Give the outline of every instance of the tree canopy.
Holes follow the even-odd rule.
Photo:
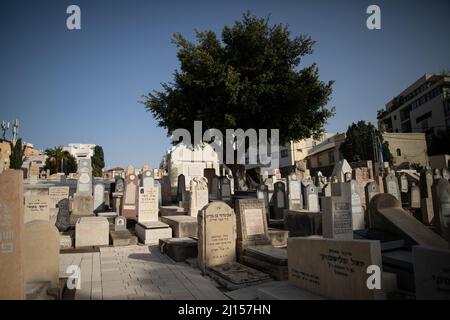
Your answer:
[[[25,149],[22,143],[22,139],[19,138],[15,143],[11,142],[10,143],[11,154],[10,155],[10,168],[13,169],[21,169],[23,163],[24,155],[24,149]]]
[[[377,155],[374,155],[374,149],[373,147],[374,141],[381,143],[382,147],[383,161],[389,161],[392,159],[392,155],[389,149],[387,142],[384,142],[382,134],[375,126],[370,123],[366,123],[365,121],[359,121],[356,123],[352,123],[352,125],[348,127],[345,141],[341,144],[340,149],[345,159],[350,162],[368,160],[377,161]]]
[[[269,25],[269,19],[255,17],[247,11],[241,21],[236,21],[233,25],[224,27],[220,38],[212,31],[196,32],[196,43],[189,41],[179,33],[173,34],[173,42],[178,48],[177,56],[180,63],[180,69],[175,71],[172,83],[162,83],[163,90],[153,92],[143,96],[145,107],[158,121],[159,126],[167,129],[169,135],[177,128],[188,129],[193,136],[193,120],[202,120],[204,129],[216,128],[224,133],[226,129],[279,129],[281,144],[294,140],[320,135],[328,118],[334,114],[334,108],[327,108],[332,90],[332,81],[325,83],[320,80],[317,64],[299,68],[303,57],[312,54],[314,42],[307,34],[292,37],[287,25],[281,24]]]
[[[101,177],[103,172],[104,171],[102,171],[105,166],[104,155],[103,148],[100,146],[95,146],[94,150],[94,154],[91,159],[92,165],[92,170],[93,176],[97,177]]]

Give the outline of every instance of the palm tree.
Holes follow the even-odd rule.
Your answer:
[[[44,150],[47,156],[46,163],[46,169],[50,169],[50,173],[52,174],[60,172],[64,172],[65,174],[69,174],[65,171],[71,171],[76,170],[76,166],[74,167],[72,161],[76,163],[74,157],[68,152],[64,150],[62,146],[52,148]]]

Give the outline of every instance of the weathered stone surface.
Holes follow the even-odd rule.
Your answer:
[[[138,222],[158,221],[158,211],[159,213],[158,204],[158,189],[152,185],[145,187],[139,187],[138,204]]]
[[[127,221],[125,217],[121,216],[117,217],[116,217],[114,221],[114,231],[123,231],[127,230]]]
[[[416,299],[421,300],[450,300],[450,251],[423,246],[413,246],[412,251],[415,279]]]
[[[126,176],[125,181],[125,188],[124,195],[122,201],[122,207],[121,214],[128,219],[136,219],[137,217],[138,193],[139,181],[137,176],[133,173]]]
[[[427,245],[439,248],[447,248],[448,245],[444,239],[440,237],[402,209],[400,202],[393,196],[389,194],[377,194],[372,200],[369,214],[374,228],[400,235],[405,239],[406,245],[410,246],[416,244],[423,245]]]
[[[394,196],[397,200],[401,201],[400,189],[399,188],[397,177],[395,176],[395,172],[391,172],[385,176],[385,192],[390,194]]]
[[[178,238],[160,239],[159,241],[160,251],[166,254],[175,261],[180,262],[184,261],[190,258],[197,258],[197,241],[193,239],[186,237]]]
[[[202,209],[198,216],[198,264],[201,270],[205,272],[207,267],[215,266],[236,261],[236,219],[234,211],[225,202],[217,201],[209,204]]]
[[[92,172],[91,159],[83,159],[78,162],[78,174],[77,189],[76,193],[81,196],[92,196],[92,185],[93,181],[92,176]]]
[[[165,223],[171,227],[172,231],[172,236],[175,238],[180,238],[197,237],[198,233],[198,226],[197,217],[188,216],[184,215],[178,216],[165,216],[160,218],[160,221]]]
[[[59,258],[60,242],[59,233],[55,226],[51,225],[49,221],[36,220],[25,223],[24,256],[25,262],[24,266],[25,276],[25,282],[27,283],[44,282],[49,281],[52,287],[59,287]]]
[[[103,217],[80,217],[75,226],[75,247],[77,248],[81,247],[96,246],[104,246],[109,244],[109,224],[107,218]]]
[[[92,216],[94,215],[93,210],[93,205],[94,207],[93,200],[93,196],[91,195],[86,195],[78,194],[78,193],[74,195],[73,202],[72,215],[80,217],[81,216]]]
[[[23,174],[21,170],[7,170],[0,173],[0,300],[16,300],[25,299],[24,251],[24,215],[23,192]]]
[[[299,210],[303,209],[303,201],[301,189],[301,183],[296,174],[292,174],[288,176],[287,188],[288,186],[288,209],[291,210]]]
[[[323,234],[324,238],[348,240],[353,240],[353,226],[352,219],[351,204],[348,198],[343,196],[322,197],[323,215],[322,219],[323,223]]]
[[[264,201],[259,199],[240,199],[236,201],[236,212],[237,234],[237,242],[238,254],[242,253],[245,248],[251,245],[270,244],[271,241],[268,235],[268,229],[265,211]]]
[[[138,241],[137,237],[133,235],[130,231],[126,230],[122,230],[124,231],[110,231],[110,236],[111,242],[113,247],[124,246],[135,245],[139,242]]]
[[[69,187],[67,186],[53,186],[49,187],[50,208],[53,209],[57,208],[57,206],[61,200],[66,199],[68,199],[69,195]]]
[[[95,212],[99,212],[104,211],[105,207],[104,195],[105,187],[103,183],[96,183],[94,186],[94,193],[93,197],[94,205],[94,210]]]
[[[135,230],[138,237],[141,242],[145,244],[152,244],[154,245],[159,243],[159,239],[168,238],[172,238],[172,229],[166,224],[162,222],[158,221],[147,222],[137,223],[135,226]]]
[[[268,231],[268,235],[271,241],[271,244],[275,247],[283,247],[287,245],[287,239],[289,235],[289,231],[288,230],[284,230],[269,228]]]
[[[208,187],[206,178],[202,177],[194,177],[190,183],[190,187],[191,193],[190,191],[189,206],[189,215],[193,217],[197,217],[199,211],[203,209],[208,203]]]
[[[217,281],[229,290],[234,290],[248,286],[260,284],[266,281],[269,281],[270,279],[269,275],[263,273],[257,270],[252,268],[235,262],[223,264],[222,265],[210,266],[208,269],[208,273],[211,277]]]
[[[49,221],[50,213],[49,207],[50,201],[49,196],[44,196],[38,195],[40,196],[25,196],[24,204],[25,216],[25,223],[32,221],[37,220]]]
[[[442,237],[446,239],[450,242],[450,234],[449,230],[450,226],[450,184],[448,180],[443,178],[440,178],[434,182],[432,187],[433,201],[434,199],[433,207],[433,211],[435,216],[433,221],[435,225],[439,231]]]
[[[383,299],[385,296],[381,290],[370,290],[367,286],[367,267],[371,265],[382,267],[381,253],[379,241],[355,240],[317,239],[309,238],[288,238],[289,281],[299,287],[319,295],[333,299]]]
[[[287,206],[286,199],[286,194],[285,183],[279,181],[274,184],[273,201],[273,211],[274,213],[273,218],[276,219],[284,219],[283,213]]]
[[[58,209],[57,207],[58,212],[56,221],[55,225],[58,229],[60,231],[66,231],[70,226],[70,222],[69,203],[69,199],[65,198],[67,199],[62,199],[57,203]]]

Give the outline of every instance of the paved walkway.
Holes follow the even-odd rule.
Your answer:
[[[185,263],[177,263],[165,255],[161,254],[157,246],[141,246],[137,245],[122,247],[106,247],[95,253],[68,253],[60,255],[60,270],[64,272],[69,265],[78,265],[81,269],[81,289],[75,291],[75,299],[80,300],[93,299],[116,299],[120,300],[139,299],[162,299],[166,300],[193,299],[229,299],[217,287],[216,283],[208,277],[202,276],[200,270],[192,267]]]

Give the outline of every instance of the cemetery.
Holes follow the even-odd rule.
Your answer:
[[[448,26],[449,1],[408,5],[393,2],[369,5],[356,1],[295,1],[279,4],[274,1],[168,1],[157,2],[83,1],[71,5],[32,1],[7,1],[0,3],[0,106],[0,304],[15,301],[51,301],[44,314],[64,317],[80,306],[114,300],[114,305],[96,308],[104,319],[107,311],[134,318],[138,310],[155,319],[152,302],[142,308],[115,305],[118,300],[153,300],[167,318],[175,312],[187,319],[217,318],[215,304],[228,307],[222,316],[230,318],[244,308],[248,315],[270,315],[271,303],[282,310],[289,300],[295,317],[305,317],[308,310],[316,317],[326,311],[335,315],[371,316],[374,309],[388,315],[383,305],[396,301],[413,304],[428,312],[434,309],[423,307],[421,300],[450,300],[450,90]],[[360,313],[353,309],[309,307],[316,303],[331,304],[349,300],[365,309]],[[302,300],[316,301],[304,308],[299,305]],[[411,39],[424,39],[420,45],[411,46]],[[375,111],[385,97],[392,99]],[[64,306],[61,313],[52,309],[57,305]],[[411,308],[402,305],[402,317]]]
[[[20,170],[4,169],[0,176],[0,225],[1,229],[0,276],[0,299],[55,300],[74,300],[127,299],[322,300],[330,299],[373,300],[450,299],[449,274],[450,261],[449,212],[450,189],[447,169],[426,168],[419,172],[392,171],[387,164],[376,173],[370,160],[365,165],[353,168],[345,159],[337,162],[330,177],[319,175],[311,176],[308,169],[294,171],[284,177],[276,170],[274,175],[260,177],[262,182],[253,189],[239,190],[225,165],[197,161],[173,163],[170,171],[157,178],[147,165],[137,170],[130,165],[124,174],[110,179],[93,177],[90,159],[81,159],[77,174],[55,181],[30,170],[25,174]]]

